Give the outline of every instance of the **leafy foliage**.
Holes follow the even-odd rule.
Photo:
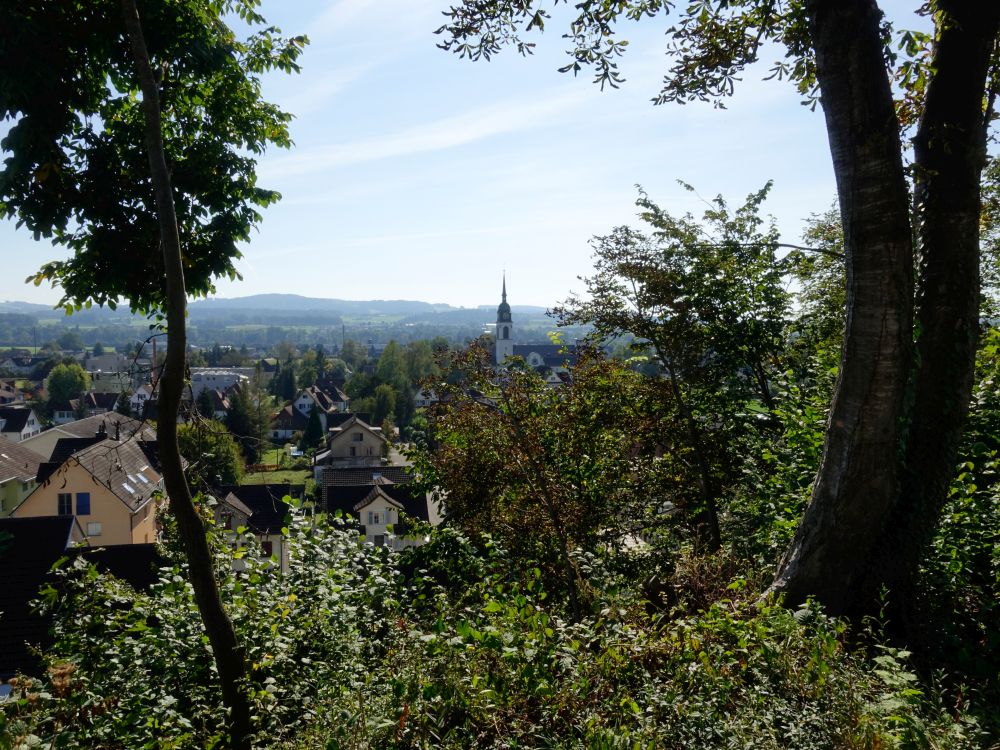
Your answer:
[[[58,407],[65,407],[70,400],[79,398],[90,388],[90,378],[87,372],[78,364],[74,362],[68,364],[62,363],[55,366],[49,374],[47,382],[47,411],[51,414]]]
[[[181,454],[188,462],[187,476],[195,486],[208,487],[238,484],[243,475],[243,460],[238,443],[222,423],[211,419],[200,419],[178,426],[178,442]]]
[[[38,238],[43,236],[72,251],[69,259],[46,263],[33,280],[61,286],[66,309],[127,300],[133,309],[153,309],[163,303],[163,270],[154,197],[143,137],[143,116],[134,69],[118,2],[104,0],[95,3],[5,4],[0,14],[0,43],[5,55],[0,91],[0,117],[14,120],[0,147],[8,156],[0,173],[0,213],[15,218]],[[254,0],[228,0],[220,2],[141,3],[150,55],[159,77],[164,139],[184,253],[187,291],[198,296],[211,292],[213,278],[238,276],[232,261],[240,256],[237,246],[261,218],[257,210],[275,201],[279,194],[256,186],[255,159],[269,145],[288,146],[290,116],[260,98],[260,76],[271,69],[295,70],[305,38],[281,39],[276,28],[263,26]],[[243,41],[217,18],[231,12],[256,29]]]

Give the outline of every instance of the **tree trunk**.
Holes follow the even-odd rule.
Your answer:
[[[918,357],[913,384],[913,402],[900,496],[880,547],[882,554],[873,567],[867,589],[887,587],[905,608],[922,555],[936,528],[952,480],[972,390],[979,329],[980,280],[979,271],[980,185],[986,154],[986,127],[983,106],[988,71],[1000,27],[1000,3],[939,2],[938,28],[933,51],[933,75],[928,86],[925,106],[914,142],[916,170],[914,204],[919,248],[917,309]]]
[[[135,0],[121,0],[125,24],[132,48],[142,92],[145,118],[145,136],[155,194],[165,272],[168,345],[163,375],[159,383],[158,412],[158,451],[168,497],[188,559],[189,573],[198,607],[211,645],[222,688],[224,702],[229,712],[230,746],[239,750],[250,749],[250,705],[244,690],[246,668],[243,653],[220,597],[204,527],[196,509],[184,473],[178,446],[176,417],[182,396],[185,374],[186,326],[185,318],[186,294],[178,228],[162,140],[158,91],[150,64]]]
[[[873,0],[808,0],[806,8],[815,49],[817,73],[830,142],[844,228],[847,271],[847,320],[840,372],[831,409],[824,451],[811,500],[790,547],[782,558],[771,590],[785,595],[787,604],[796,604],[813,595],[833,614],[853,610],[855,585],[867,574],[876,544],[897,496],[899,451],[905,392],[911,356],[912,314],[912,244],[909,220],[909,197],[902,164],[899,129],[884,61],[879,27],[881,14]]]

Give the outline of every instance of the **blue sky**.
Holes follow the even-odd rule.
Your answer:
[[[633,44],[621,65],[627,80],[621,89],[600,91],[587,77],[557,73],[565,58],[558,22],[538,39],[537,55],[525,60],[508,50],[490,62],[471,63],[434,47],[447,0],[336,0],[330,3],[273,1],[263,3],[263,14],[289,34],[306,33],[312,41],[302,58],[302,75],[268,77],[264,94],[297,116],[292,125],[295,149],[268,153],[259,166],[260,184],[281,191],[284,200],[267,210],[259,232],[244,249],[243,282],[219,282],[219,297],[275,292],[352,299],[414,299],[468,306],[497,302],[502,271],[506,268],[510,302],[550,306],[583,285],[576,278],[590,271],[590,237],[635,220],[636,183],[641,184],[654,200],[671,212],[701,211],[702,203],[675,183],[680,178],[706,196],[722,193],[734,202],[772,178],[776,183],[766,209],[776,217],[785,241],[798,241],[804,217],[829,207],[836,197],[822,113],[802,106],[792,84],[761,80],[766,66],[749,73],[724,111],[707,104],[652,106],[663,71],[663,18],[628,26],[624,35]],[[6,271],[0,281],[0,298],[55,303],[59,291],[22,284],[23,279],[61,251],[32,239],[9,222],[0,224]]]

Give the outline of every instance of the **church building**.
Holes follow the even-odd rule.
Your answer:
[[[511,308],[507,300],[506,281],[504,273],[502,288],[502,300],[497,309],[494,362],[500,367],[509,359],[516,357],[523,359],[526,364],[536,370],[553,386],[568,381],[569,367],[577,360],[572,348],[557,344],[513,344],[513,324]]]

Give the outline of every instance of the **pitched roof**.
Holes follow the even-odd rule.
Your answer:
[[[38,454],[20,444],[4,440],[0,445],[0,483],[15,477],[18,481],[27,481],[38,476],[42,459]]]
[[[339,421],[339,423],[331,425],[331,421],[328,415],[328,432],[336,434],[330,436],[333,438],[354,426],[359,426],[371,432],[377,436],[382,436],[381,427],[376,427],[361,419],[359,414],[351,414],[349,419]]]
[[[332,514],[337,512],[359,518],[359,511],[370,503],[381,498],[403,511],[407,516],[425,521],[429,520],[428,502],[426,493],[406,484],[396,484],[391,482],[377,483],[353,485],[337,485],[325,486],[322,506],[325,511]]]
[[[309,395],[319,408],[326,412],[330,412],[336,408],[335,403],[325,391],[315,386],[310,386],[303,389],[303,393]]]
[[[134,437],[121,440],[107,438],[75,452],[64,461],[63,465],[78,465],[92,475],[95,481],[107,488],[133,512],[145,505],[159,488],[161,476],[154,467],[156,463],[156,444]]]
[[[87,392],[88,408],[100,408],[105,409],[110,412],[114,410],[117,404],[120,394],[113,392]]]
[[[513,354],[527,360],[531,354],[537,354],[542,360],[544,364],[550,367],[561,367],[568,363],[572,364],[576,362],[577,354],[574,347],[556,344],[518,344],[513,347]]]
[[[409,467],[403,466],[382,466],[378,467],[356,468],[325,468],[322,474],[322,483],[324,487],[331,486],[369,485],[381,480],[386,480],[396,484],[402,484],[413,480],[413,476]]]
[[[370,424],[371,420],[371,413],[363,412],[336,412],[327,415],[327,422],[328,430],[341,427],[355,417],[366,424]]]
[[[8,678],[18,671],[38,676],[40,665],[27,644],[45,647],[52,642],[46,620],[31,611],[30,602],[37,598],[40,587],[48,580],[51,567],[65,552],[71,543],[74,527],[79,528],[73,515],[28,518],[0,518],[0,611],[4,612],[0,620],[0,680]]]
[[[304,485],[278,484],[262,484],[258,485],[228,486],[220,488],[218,495],[226,502],[241,510],[233,499],[250,511],[248,525],[255,532],[265,534],[277,534],[285,524],[285,517],[290,513],[290,506],[283,499],[286,495],[302,499],[305,489]]]
[[[31,408],[20,406],[2,406],[0,409],[0,420],[4,420],[3,432],[15,432],[20,433],[25,427],[29,417],[33,413]]]
[[[271,419],[272,429],[280,429],[296,431],[304,431],[308,424],[308,418],[291,405],[286,405]]]
[[[149,425],[129,417],[117,414],[99,414],[52,428],[67,435],[67,437],[89,437],[97,434],[103,425],[106,432],[113,435],[117,425],[122,438],[137,434],[146,439],[155,439],[155,432]]]

